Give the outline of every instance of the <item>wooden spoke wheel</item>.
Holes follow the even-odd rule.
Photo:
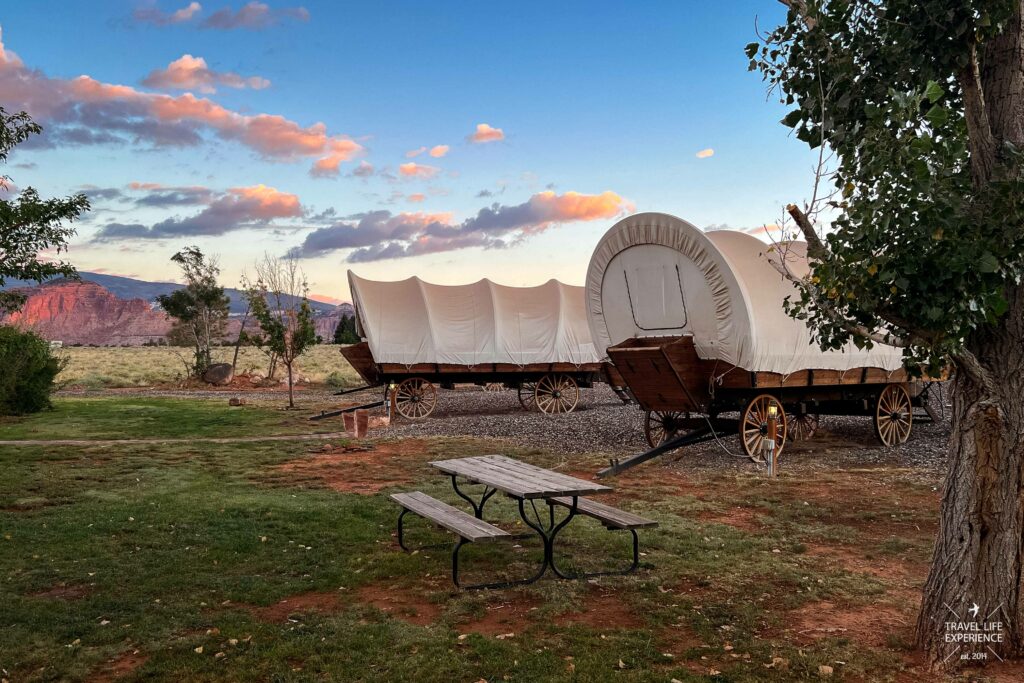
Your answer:
[[[774,406],[776,410],[776,455],[781,456],[786,441],[787,431],[787,420],[784,409],[778,399],[768,394],[761,394],[752,399],[743,411],[740,426],[740,435],[745,454],[756,462],[763,462],[765,454],[762,450],[762,441],[768,434],[768,422],[770,407]]]
[[[491,393],[494,392],[500,392],[505,390],[504,384],[495,382],[485,384],[482,388],[483,391]]]
[[[575,379],[569,375],[558,373],[545,374],[537,383],[534,392],[536,406],[544,413],[551,414],[571,412],[576,407],[579,397],[579,390]]]
[[[528,411],[536,409],[537,405],[535,401],[536,382],[522,382],[518,388],[518,398],[523,408]]]
[[[402,381],[396,389],[395,402],[395,407],[398,413],[407,419],[421,419],[430,415],[436,406],[437,398],[437,391],[432,383],[422,378],[410,378]]]
[[[806,441],[811,439],[819,428],[820,418],[818,414],[806,413],[801,413],[787,418],[788,437],[794,441]]]
[[[653,448],[674,437],[682,427],[682,421],[689,417],[688,413],[677,411],[647,411],[645,415],[644,428],[644,434],[649,445]]]
[[[884,446],[893,446],[907,441],[911,435],[913,412],[910,396],[902,385],[891,384],[886,386],[877,399],[874,424],[876,435]]]

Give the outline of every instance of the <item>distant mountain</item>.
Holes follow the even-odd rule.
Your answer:
[[[100,285],[120,299],[143,299],[150,302],[155,302],[157,296],[170,293],[184,286],[179,284],[162,282],[152,282],[100,273],[81,271],[79,275],[83,281],[89,281]],[[244,314],[246,306],[243,291],[235,288],[226,288],[225,292],[231,301],[230,310],[232,314]],[[333,304],[310,300],[310,304],[316,313],[327,314],[334,313],[337,307]],[[3,289],[18,288],[30,288],[39,286],[33,281],[9,280]],[[60,278],[48,282],[58,282]]]
[[[172,322],[155,302],[157,295],[172,292],[182,286],[171,283],[154,283],[94,273],[83,273],[81,282],[58,277],[43,284],[8,282],[8,288],[17,285],[29,297],[19,312],[0,318],[0,322],[30,327],[47,339],[63,341],[68,344],[82,344],[102,346],[137,345],[161,341],[170,330]],[[343,315],[353,315],[352,304],[344,303],[336,306],[312,301],[316,333],[327,343],[333,340],[334,331]],[[237,338],[245,308],[235,305],[243,299],[241,290],[226,290],[232,298],[232,311],[237,313],[228,320],[225,339],[232,341]]]

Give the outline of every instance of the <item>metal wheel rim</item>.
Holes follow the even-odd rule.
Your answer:
[[[875,428],[876,434],[883,445],[890,447],[905,442],[909,439],[912,429],[913,410],[910,398],[904,387],[897,385],[888,385],[879,396],[876,407],[875,422]]]
[[[421,419],[430,415],[436,405],[436,389],[432,383],[422,378],[411,378],[402,381],[396,389],[395,406],[398,413],[409,419]]]
[[[572,377],[562,374],[550,374],[543,376],[537,383],[534,391],[536,407],[546,414],[554,414],[571,412],[576,406],[579,396],[578,386]]]
[[[774,396],[763,394],[752,399],[743,412],[740,427],[741,441],[746,454],[753,462],[763,462],[760,450],[760,441],[764,438],[767,422],[769,406],[776,405],[777,412],[776,457],[781,456],[785,445],[787,434],[787,417],[781,404]]]
[[[656,447],[675,435],[678,431],[678,427],[673,426],[673,422],[681,420],[686,413],[679,411],[647,411],[645,415],[644,428],[645,439],[652,448]]]

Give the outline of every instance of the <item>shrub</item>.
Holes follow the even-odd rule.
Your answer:
[[[0,326],[0,383],[0,415],[16,415],[41,411],[50,406],[50,396],[54,388],[54,380],[65,364],[63,360],[52,353],[48,342],[36,334],[9,326]]]

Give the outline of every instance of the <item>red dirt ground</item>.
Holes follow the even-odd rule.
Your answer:
[[[30,594],[31,597],[65,600],[77,600],[83,598],[92,593],[92,586],[81,584],[71,584],[61,583],[55,585],[48,589]]]
[[[598,630],[604,630],[614,628],[640,628],[644,626],[644,622],[629,604],[625,602],[617,592],[602,592],[598,587],[591,587],[584,601],[586,609],[582,611],[565,613],[555,618],[555,623],[560,626],[575,624],[583,625]]]
[[[308,612],[327,613],[337,612],[345,608],[350,602],[345,600],[345,595],[339,591],[313,591],[290,596],[272,605],[262,607],[250,606],[246,607],[260,620],[274,623],[287,621],[290,616]]]
[[[426,599],[427,591],[410,589],[392,585],[370,584],[359,589],[355,597],[360,603],[373,606],[380,610],[409,623],[420,626],[425,626],[434,622],[440,615],[442,610],[441,606]]]
[[[137,649],[123,654],[116,658],[106,663],[90,676],[89,680],[93,683],[109,683],[127,676],[143,666],[149,659],[148,655],[141,654]]]
[[[406,439],[401,441],[383,442],[372,445],[352,447],[334,447],[328,444],[313,451],[307,456],[284,463],[275,468],[276,472],[284,475],[289,482],[305,481],[341,492],[372,495],[388,487],[411,484],[417,475],[415,466],[409,465],[429,453],[424,441],[413,439]]]
[[[490,601],[485,606],[485,612],[484,616],[456,626],[457,630],[461,633],[475,633],[483,635],[493,636],[521,632],[537,621],[531,618],[530,612],[539,608],[543,603],[537,596],[524,592],[499,595],[497,599]]]

